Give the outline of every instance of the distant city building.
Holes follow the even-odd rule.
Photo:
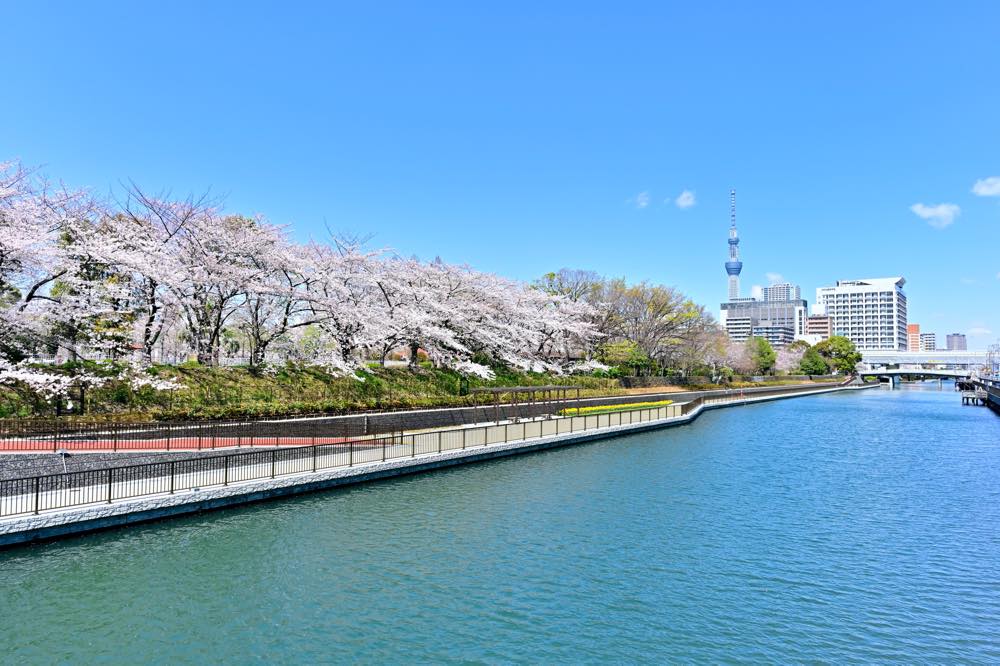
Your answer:
[[[967,350],[967,344],[966,335],[959,333],[954,333],[946,335],[946,346],[947,350],[958,350],[960,351]]]
[[[801,299],[801,290],[799,286],[788,283],[778,283],[761,289],[761,300],[766,301],[789,301]]]
[[[805,333],[795,335],[796,340],[804,341],[811,345],[814,345],[822,341],[830,338],[832,334],[832,320],[827,315],[818,315],[815,314],[807,316],[805,324]]]
[[[919,324],[907,324],[907,350],[912,351],[920,351],[920,338],[921,336]]]
[[[932,351],[936,350],[936,337],[935,333],[919,333],[919,347],[918,351]]]
[[[920,324],[907,324],[907,351],[920,351]]]
[[[765,338],[774,347],[782,347],[794,341],[795,335],[792,328],[782,324],[766,320],[760,320],[752,328],[752,335],[755,337]]]
[[[806,328],[805,333],[808,335],[819,335],[821,340],[829,339],[833,334],[833,323],[831,317],[824,315],[810,315],[806,321]]]
[[[806,316],[808,305],[805,300],[775,301],[759,301],[747,298],[721,304],[720,323],[733,341],[745,341],[758,326],[771,330],[777,327],[785,329],[786,333],[779,335],[771,333],[782,340],[793,341],[797,335],[805,334]]]
[[[846,337],[854,342],[858,350],[894,350],[901,351],[907,349],[907,302],[904,290],[905,279],[901,277],[881,278],[838,281],[835,286],[817,288],[817,314],[827,314],[832,320],[832,334]]]

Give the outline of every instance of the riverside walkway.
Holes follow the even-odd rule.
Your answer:
[[[662,390],[626,395],[576,398],[568,401],[541,401],[530,404],[509,403],[410,410],[398,410],[342,415],[240,420],[176,422],[117,423],[80,421],[64,423],[57,419],[8,423],[0,422],[0,453],[113,452],[196,451],[260,447],[298,447],[308,445],[341,443],[386,433],[409,432],[434,428],[453,428],[490,421],[519,420],[541,416],[550,416],[565,408],[614,405],[638,400],[686,402],[703,397],[725,395],[727,390],[667,391]],[[747,395],[776,388],[765,386],[745,389]],[[788,386],[783,388],[825,386],[812,383]]]
[[[0,546],[26,542],[294,494],[593,440],[627,433],[690,423],[704,410],[793,397],[870,387],[860,386],[777,388],[748,394],[738,390],[654,408],[628,410],[581,416],[561,416],[439,430],[341,443],[255,451],[0,481]]]

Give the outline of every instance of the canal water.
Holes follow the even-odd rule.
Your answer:
[[[949,386],[926,383],[891,392],[883,390],[833,394],[709,412],[690,426],[89,536],[0,553],[0,647],[5,663],[152,662],[469,662],[856,661],[999,662],[1000,658],[1000,417],[981,407],[964,407]]]

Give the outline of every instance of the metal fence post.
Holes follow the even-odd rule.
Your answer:
[[[442,431],[438,430],[438,453],[440,454],[442,451]]]
[[[462,431],[462,450],[465,450],[466,446],[466,437],[467,429],[463,428]]]
[[[354,442],[352,439],[349,443],[349,466],[353,466],[354,450]]]
[[[170,476],[169,493],[172,494],[174,493],[175,481],[175,462],[171,461],[169,466],[170,472]]]
[[[315,473],[317,469],[317,447],[314,445],[312,448],[312,471]]]
[[[271,479],[275,478],[276,463],[276,459],[277,449],[272,449],[271,464]]]
[[[229,461],[229,455],[224,456],[224,486],[228,485]]]
[[[114,468],[108,468],[108,473],[107,492],[108,490],[107,498],[107,502],[109,505],[112,501],[112,480],[113,476]]]
[[[38,515],[39,511],[40,485],[40,477],[36,476],[34,479],[34,514]]]
[[[386,458],[386,442],[385,438],[381,438],[382,446],[382,461],[385,462]]]

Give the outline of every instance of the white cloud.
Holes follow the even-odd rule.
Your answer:
[[[686,209],[692,207],[696,204],[696,197],[693,191],[685,189],[674,201],[675,205],[681,209]]]
[[[959,279],[962,284],[970,285],[975,284],[976,284],[976,280],[973,278],[963,277]]]
[[[650,200],[650,196],[648,191],[643,191],[638,194],[634,199],[634,203],[636,208],[641,209],[648,207]]]
[[[972,336],[980,336],[991,335],[992,331],[984,327],[972,327],[967,331],[967,335]]]
[[[992,176],[984,179],[980,179],[976,181],[972,189],[972,192],[980,196],[1000,196],[1000,176]]]
[[[946,203],[928,206],[922,203],[916,203],[910,207],[910,210],[919,217],[927,221],[930,226],[937,229],[943,229],[952,224],[956,217],[960,215],[960,207],[954,204]]]
[[[765,272],[765,277],[770,284],[782,283],[785,282],[784,278],[781,274],[774,272]]]

